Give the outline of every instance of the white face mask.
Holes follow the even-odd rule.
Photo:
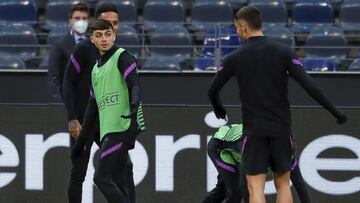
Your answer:
[[[74,30],[75,31],[80,34],[84,34],[86,31],[88,26],[88,22],[83,20],[78,20],[80,21],[75,21],[77,22],[73,23],[73,26],[72,26]]]

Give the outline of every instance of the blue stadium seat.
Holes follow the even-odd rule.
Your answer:
[[[251,0],[223,0],[225,1],[234,9],[236,10],[247,4],[249,4],[247,3]],[[194,0],[195,3],[195,1],[200,2],[206,2],[213,1],[211,2],[216,2],[219,0]]]
[[[349,69],[347,70],[352,71],[360,71],[360,59],[357,59],[353,61],[349,67]]]
[[[41,62],[40,61],[39,69],[48,69],[49,65],[49,55],[47,55],[47,56],[43,58]]]
[[[307,71],[336,71],[336,68],[337,64],[335,61],[323,59],[304,59],[302,60],[304,68]]]
[[[326,0],[299,0],[294,4],[292,13],[293,27],[295,32],[302,32],[307,33],[311,31],[315,27],[326,25],[326,26],[334,24],[334,12],[331,4]]]
[[[119,29],[115,43],[127,50],[135,56],[139,56],[140,54],[141,47],[140,40],[135,29],[132,27],[127,25],[123,25],[119,24],[121,25]]]
[[[178,0],[148,0],[145,5],[144,8],[144,19],[145,29],[152,30],[156,29],[159,26],[165,26],[168,24],[178,24],[183,25],[185,18],[185,10],[182,1]]]
[[[0,3],[0,20],[4,21],[17,22],[25,23],[30,24],[35,24],[37,21],[37,11],[35,3],[33,0],[1,0]]]
[[[196,59],[194,66],[195,70],[215,69],[216,66],[215,61],[215,53],[216,47],[220,47],[220,57],[222,58],[239,47],[241,45],[241,41],[236,32],[236,29],[233,27],[224,27],[224,26],[217,29],[211,29],[207,31],[200,53],[199,59]]]
[[[328,1],[329,3],[338,4],[343,2],[343,0],[342,0],[325,0]],[[299,1],[300,0],[283,0],[287,3],[295,3]],[[315,1],[319,1],[317,0],[312,0]]]
[[[66,24],[59,24],[57,25],[52,27],[48,35],[47,42],[47,44],[51,44],[55,42],[55,41],[61,37],[66,35],[69,31],[68,25]]]
[[[281,26],[264,26],[263,29],[263,33],[270,38],[274,39],[274,40],[284,44],[288,46],[293,47],[295,44],[294,34],[287,28],[286,27],[279,25]]]
[[[283,0],[250,0],[249,5],[254,6],[259,9],[262,14],[262,19],[263,23],[268,24],[287,24],[288,19],[287,14],[287,9],[285,4]]]
[[[191,56],[192,50],[192,41],[190,36],[187,30],[183,26],[179,26],[173,25],[175,26],[170,26],[158,27],[152,34],[149,39],[150,41],[149,49],[151,53],[151,56],[168,57],[173,57],[182,60]]]
[[[32,27],[28,25],[24,24],[16,23],[6,23],[4,24],[0,24],[0,43],[1,45],[0,50],[1,54],[15,56],[17,56],[24,60],[28,60],[35,57],[37,51],[38,45],[38,41],[35,33]]]
[[[231,6],[232,8],[237,10],[238,9],[247,4],[249,0],[226,0]]]
[[[98,4],[102,2],[112,2],[116,7],[119,13],[121,24],[128,24],[132,25],[136,24],[137,18],[137,10],[136,5],[134,0],[99,0],[98,3]]]
[[[305,50],[307,54],[307,58],[324,58],[337,60],[344,59],[347,53],[347,41],[345,37],[341,28],[335,27],[325,27],[321,28],[317,28],[312,31],[307,38],[306,43]]]
[[[340,9],[340,17],[341,25],[345,31],[355,31],[360,32],[360,1],[358,0],[345,0],[341,6]]]
[[[0,55],[0,69],[25,69],[26,67],[25,63],[24,62],[21,58],[14,56],[12,56]]]
[[[181,69],[178,61],[170,57],[152,57],[145,61],[145,63],[141,66],[141,70],[164,71],[180,71]]]
[[[74,4],[79,3],[79,0],[49,0],[47,6],[46,5],[45,15],[46,23],[50,28],[55,26],[59,24],[67,24],[68,22],[68,15],[70,7]]]
[[[221,47],[221,56],[224,56],[228,54],[236,49],[241,45],[241,41],[236,32],[236,29],[233,27],[224,27],[224,26],[217,29],[209,29],[206,34],[201,51],[201,55],[211,57],[215,57],[215,47]]]
[[[36,6],[38,9],[44,9],[45,8],[48,1],[49,0],[35,0]]]
[[[215,25],[215,24],[220,23],[227,25],[229,25],[233,24],[233,12],[231,6],[228,2],[221,0],[217,1],[203,1],[195,2],[192,9],[192,28],[190,29],[197,30],[203,30],[214,29]]]
[[[194,70],[198,71],[201,70],[216,70],[215,58],[214,57],[204,56],[198,56],[200,57],[196,59],[194,63]]]

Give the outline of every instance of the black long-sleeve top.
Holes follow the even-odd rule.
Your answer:
[[[224,61],[222,66],[220,66],[216,75],[213,80],[208,93],[211,102],[214,107],[221,107],[222,105],[219,95],[220,91],[232,75],[236,77],[240,93],[240,97],[242,104],[242,115],[245,133],[264,136],[272,136],[289,135],[291,123],[290,106],[288,99],[288,76],[290,76],[298,82],[307,92],[312,97],[321,105],[336,117],[340,114],[336,108],[325,96],[315,82],[304,70],[301,62],[292,50],[288,47],[263,36],[249,38],[242,46],[227,56]]]
[[[96,47],[91,43],[90,39],[85,39],[76,45],[73,52],[70,57],[65,70],[63,82],[63,97],[68,116],[68,120],[76,119],[82,122],[88,102],[89,95],[91,83],[91,74],[93,66],[96,64],[96,60],[99,56],[99,53]]]
[[[70,32],[66,36],[62,37],[54,42],[51,46],[49,61],[48,79],[50,94],[59,102],[63,102],[63,98],[62,87],[64,74],[67,63],[73,50],[75,45],[75,41],[73,36]]]
[[[133,55],[131,55],[128,51],[124,51],[119,57],[117,66],[121,74],[124,78],[126,82],[129,93],[129,103],[138,106],[141,101],[141,94],[142,96],[140,81],[137,71],[137,64],[135,59]],[[96,117],[98,113],[98,109],[96,101],[92,93],[88,101],[88,105],[84,119],[83,126],[82,126],[85,131],[91,127],[95,121]],[[108,52],[99,58],[98,63],[99,68],[106,63],[112,56],[118,48],[117,46],[113,46]]]

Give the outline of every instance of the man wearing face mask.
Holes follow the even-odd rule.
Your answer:
[[[85,38],[85,33],[87,29],[89,16],[90,11],[87,5],[83,3],[79,3],[74,5],[70,8],[69,15],[69,21],[70,31],[64,36],[55,41],[51,46],[49,61],[49,70],[48,72],[49,86],[51,94],[58,102],[63,102],[62,89],[62,85],[63,77],[66,65],[69,59],[75,45]]]
[[[82,184],[85,177],[90,154],[91,147],[94,140],[100,147],[99,138],[99,129],[98,122],[94,122],[91,128],[82,133],[86,139],[78,139],[81,127],[80,123],[83,123],[84,114],[88,103],[91,83],[91,72],[99,56],[99,51],[91,41],[88,38],[77,44],[72,53],[69,60],[64,73],[63,89],[64,103],[67,111],[69,123],[68,124],[68,130],[71,136],[71,145],[72,149],[76,148],[76,146],[81,146],[82,152],[75,156],[74,149],[71,153],[72,164],[71,175],[68,191],[69,201],[72,202],[81,202]],[[114,4],[106,2],[97,5],[95,12],[95,18],[105,20],[111,23],[115,34],[118,32],[119,26],[119,14]],[[127,153],[125,160],[128,170],[126,186],[120,187],[126,189],[126,191],[121,191],[129,197],[131,203],[135,202],[135,188],[133,180],[132,163],[128,154]],[[119,184],[123,184],[124,180],[113,180]],[[125,54],[130,61],[134,58],[129,54]]]

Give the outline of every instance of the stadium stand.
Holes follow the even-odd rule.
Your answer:
[[[320,27],[322,28],[317,28],[312,31],[307,38],[306,43],[305,49],[307,54],[307,58],[326,58],[331,59],[338,60],[346,58],[347,52],[347,41],[345,37],[341,28],[337,27]]]
[[[262,14],[262,19],[264,24],[283,24],[283,25],[287,24],[288,20],[287,13],[287,9],[285,4],[283,0],[250,0],[249,5],[257,7],[261,12]]]
[[[162,26],[162,25],[166,26],[166,24],[183,24],[185,19],[185,10],[182,1],[176,0],[148,0],[145,5],[144,8],[144,23],[145,29],[150,30],[155,30],[158,26]]]
[[[218,23],[219,24],[231,24],[233,21],[233,12],[231,7],[229,3],[225,1],[196,1],[193,6],[192,11],[192,29],[195,30],[207,30],[211,28],[213,29],[214,28],[214,24]]]
[[[169,57],[160,57],[162,58],[156,57],[151,57],[147,60],[146,60],[141,69],[143,70],[162,71],[180,71],[181,69],[180,65],[177,60],[174,59]]]
[[[291,47],[295,46],[295,41],[293,33],[287,28],[281,25],[279,27],[279,25],[277,26],[265,26],[263,29],[263,34],[281,43],[283,43]]]
[[[52,28],[49,33],[48,36],[47,40],[47,44],[49,44],[49,45],[53,43],[57,39],[67,34],[68,30],[69,29],[67,24],[60,24],[52,26]]]
[[[17,22],[32,24],[35,24],[37,21],[37,11],[35,3],[33,0],[3,0],[1,1],[0,2],[0,20],[4,21]]]
[[[345,0],[341,6],[340,11],[340,15],[341,25],[345,31],[355,31],[360,32],[360,1],[358,0]]]
[[[78,0],[49,0],[47,4],[45,14],[46,22],[47,26],[51,29],[52,27],[57,26],[60,24],[67,24],[68,22],[68,13],[71,6],[71,5],[81,2]]]
[[[164,57],[172,57],[180,61],[186,58],[190,58],[192,51],[192,40],[188,31],[182,26],[177,25],[173,26],[166,26],[158,27],[151,35],[149,39],[150,40],[149,49],[151,56]]]
[[[140,60],[145,62],[147,58],[154,58],[148,64],[156,57],[171,57],[177,52],[182,57],[174,57],[182,70],[181,60],[188,59],[195,62],[190,63],[197,71],[216,67],[226,54],[240,45],[236,42],[220,37],[220,31],[233,24],[233,14],[239,8],[245,5],[254,5],[262,11],[264,22],[264,33],[275,40],[293,47],[297,54],[304,59],[304,64],[314,67],[307,70],[325,70],[321,64],[331,64],[335,61],[335,70],[341,70],[350,69],[349,64],[359,56],[360,10],[360,0],[354,0],[1,0],[0,5],[0,20],[1,34],[0,51],[8,55],[13,56],[20,51],[17,56],[24,60],[28,68],[45,68],[50,45],[54,39],[64,34],[67,30],[68,10],[72,4],[80,2],[88,3],[92,9],[100,2],[109,1],[115,3],[121,14],[121,28],[116,42],[128,49]],[[178,26],[184,33],[186,40],[177,43],[167,44],[168,37],[159,37],[159,30],[168,29],[173,29]],[[221,40],[210,41],[207,33],[215,32],[216,38]],[[12,28],[4,28],[8,24],[16,21],[17,25]],[[12,37],[2,31],[6,29],[18,37]],[[338,34],[331,34],[335,28]],[[18,31],[26,27],[27,31]],[[162,28],[167,24],[170,28]],[[330,62],[321,60],[326,60],[329,56]],[[331,30],[325,30],[332,26]],[[333,71],[331,67],[326,69]],[[322,26],[323,32],[319,31]]]
[[[336,62],[332,60],[322,59],[304,59],[302,60],[305,70],[308,71],[336,71],[336,66],[337,66]]]
[[[30,26],[26,24],[18,23],[2,23],[0,26],[0,51],[2,55],[7,55],[19,57],[25,61],[30,59],[36,56],[37,51],[38,47],[38,41],[34,29]]]
[[[135,25],[137,20],[137,9],[134,0],[120,0],[122,1],[114,0],[99,0],[98,3],[105,2],[111,2],[115,4],[118,11],[121,15],[121,24],[124,24]]]
[[[349,68],[349,71],[360,71],[360,59],[355,59],[357,60],[354,60],[351,64]]]
[[[195,70],[205,70],[214,69],[220,64],[216,64],[215,58],[217,57],[216,48],[218,46],[220,51],[219,54],[219,58],[221,59],[241,45],[241,39],[237,36],[235,27],[220,27],[215,29],[209,29],[206,34],[200,53],[200,55],[195,61],[194,66]]]
[[[25,69],[26,67],[25,63],[24,62],[21,58],[13,56],[0,55],[0,69]]]
[[[137,57],[140,55],[141,49],[140,39],[134,27],[127,25],[120,24],[119,32],[117,35],[117,37],[115,43],[128,50]]]
[[[295,32],[304,32],[306,33],[311,31],[315,27],[326,25],[332,25],[334,22],[334,11],[332,5],[326,0],[299,0],[295,2],[292,10],[292,14],[293,28]]]

